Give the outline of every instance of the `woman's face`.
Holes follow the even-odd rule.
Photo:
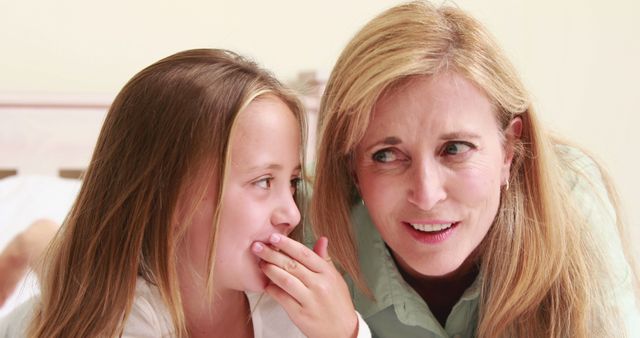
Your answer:
[[[489,230],[498,210],[501,185],[507,182],[512,152],[505,152],[504,142],[491,103],[481,90],[461,76],[450,71],[436,76],[415,78],[393,90],[379,100],[374,110],[371,122],[363,139],[356,150],[355,171],[360,192],[374,223],[402,269],[413,276],[444,276],[456,271],[472,254]]]
[[[256,241],[268,242],[269,236],[274,233],[289,234],[300,221],[300,214],[294,200],[294,195],[300,176],[300,150],[301,137],[297,120],[289,108],[279,99],[274,96],[263,96],[253,101],[237,118],[236,127],[231,136],[230,145],[231,156],[228,164],[228,174],[223,194],[215,260],[214,281],[216,289],[229,289],[243,291],[262,291],[267,284],[267,279],[258,266],[258,259],[250,250],[251,244]],[[206,269],[207,245],[212,228],[215,209],[215,184],[210,184],[205,197],[197,208],[192,226],[188,231],[187,245],[191,248],[191,261],[196,260],[195,265],[202,274]]]

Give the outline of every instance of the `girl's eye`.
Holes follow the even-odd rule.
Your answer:
[[[271,188],[273,177],[265,177],[255,182],[255,183],[258,187],[266,190]]]
[[[372,158],[373,161],[381,163],[386,163],[394,161],[397,159],[395,152],[390,149],[383,149],[373,153]]]
[[[443,154],[446,155],[457,155],[465,153],[472,149],[472,145],[469,144],[464,142],[450,142],[445,145],[443,149]]]
[[[299,177],[295,177],[290,181],[292,190],[293,194],[294,193],[298,190],[300,185],[302,181],[303,180]]]
[[[291,182],[291,186],[296,188],[299,187],[300,184],[302,180],[300,177],[296,177],[294,178],[289,182]]]

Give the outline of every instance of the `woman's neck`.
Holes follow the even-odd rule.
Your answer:
[[[479,265],[476,259],[468,259],[456,270],[444,276],[427,276],[418,274],[414,271],[408,272],[396,261],[396,264],[403,278],[423,299],[440,324],[445,327],[447,319],[453,307],[459,300],[462,296],[465,290],[469,288],[476,278],[479,272]]]

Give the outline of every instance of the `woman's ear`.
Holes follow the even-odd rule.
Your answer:
[[[523,124],[523,120],[519,117],[515,117],[510,121],[509,125],[505,128],[504,133],[504,147],[505,153],[503,165],[502,178],[502,185],[508,185],[510,169],[511,164],[514,156],[516,143],[520,140],[522,134]]]
[[[355,163],[355,151],[349,155],[349,171],[353,182],[355,187],[357,190],[359,195],[361,195],[360,193],[360,189],[358,177],[356,172]]]
[[[521,138],[522,131],[523,125],[522,119],[518,116],[518,117],[513,118],[507,127],[505,131],[505,132],[507,139],[511,138],[512,140],[516,140]]]
[[[354,171],[352,174],[352,178],[354,185],[355,188],[357,192],[358,196],[360,196],[361,198],[362,194],[360,188],[360,187],[357,175],[356,175]]]

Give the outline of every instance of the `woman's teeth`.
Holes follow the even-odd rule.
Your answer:
[[[411,226],[415,229],[419,231],[428,232],[435,232],[444,230],[450,228],[453,224],[454,223],[434,224],[415,224],[411,223]]]

